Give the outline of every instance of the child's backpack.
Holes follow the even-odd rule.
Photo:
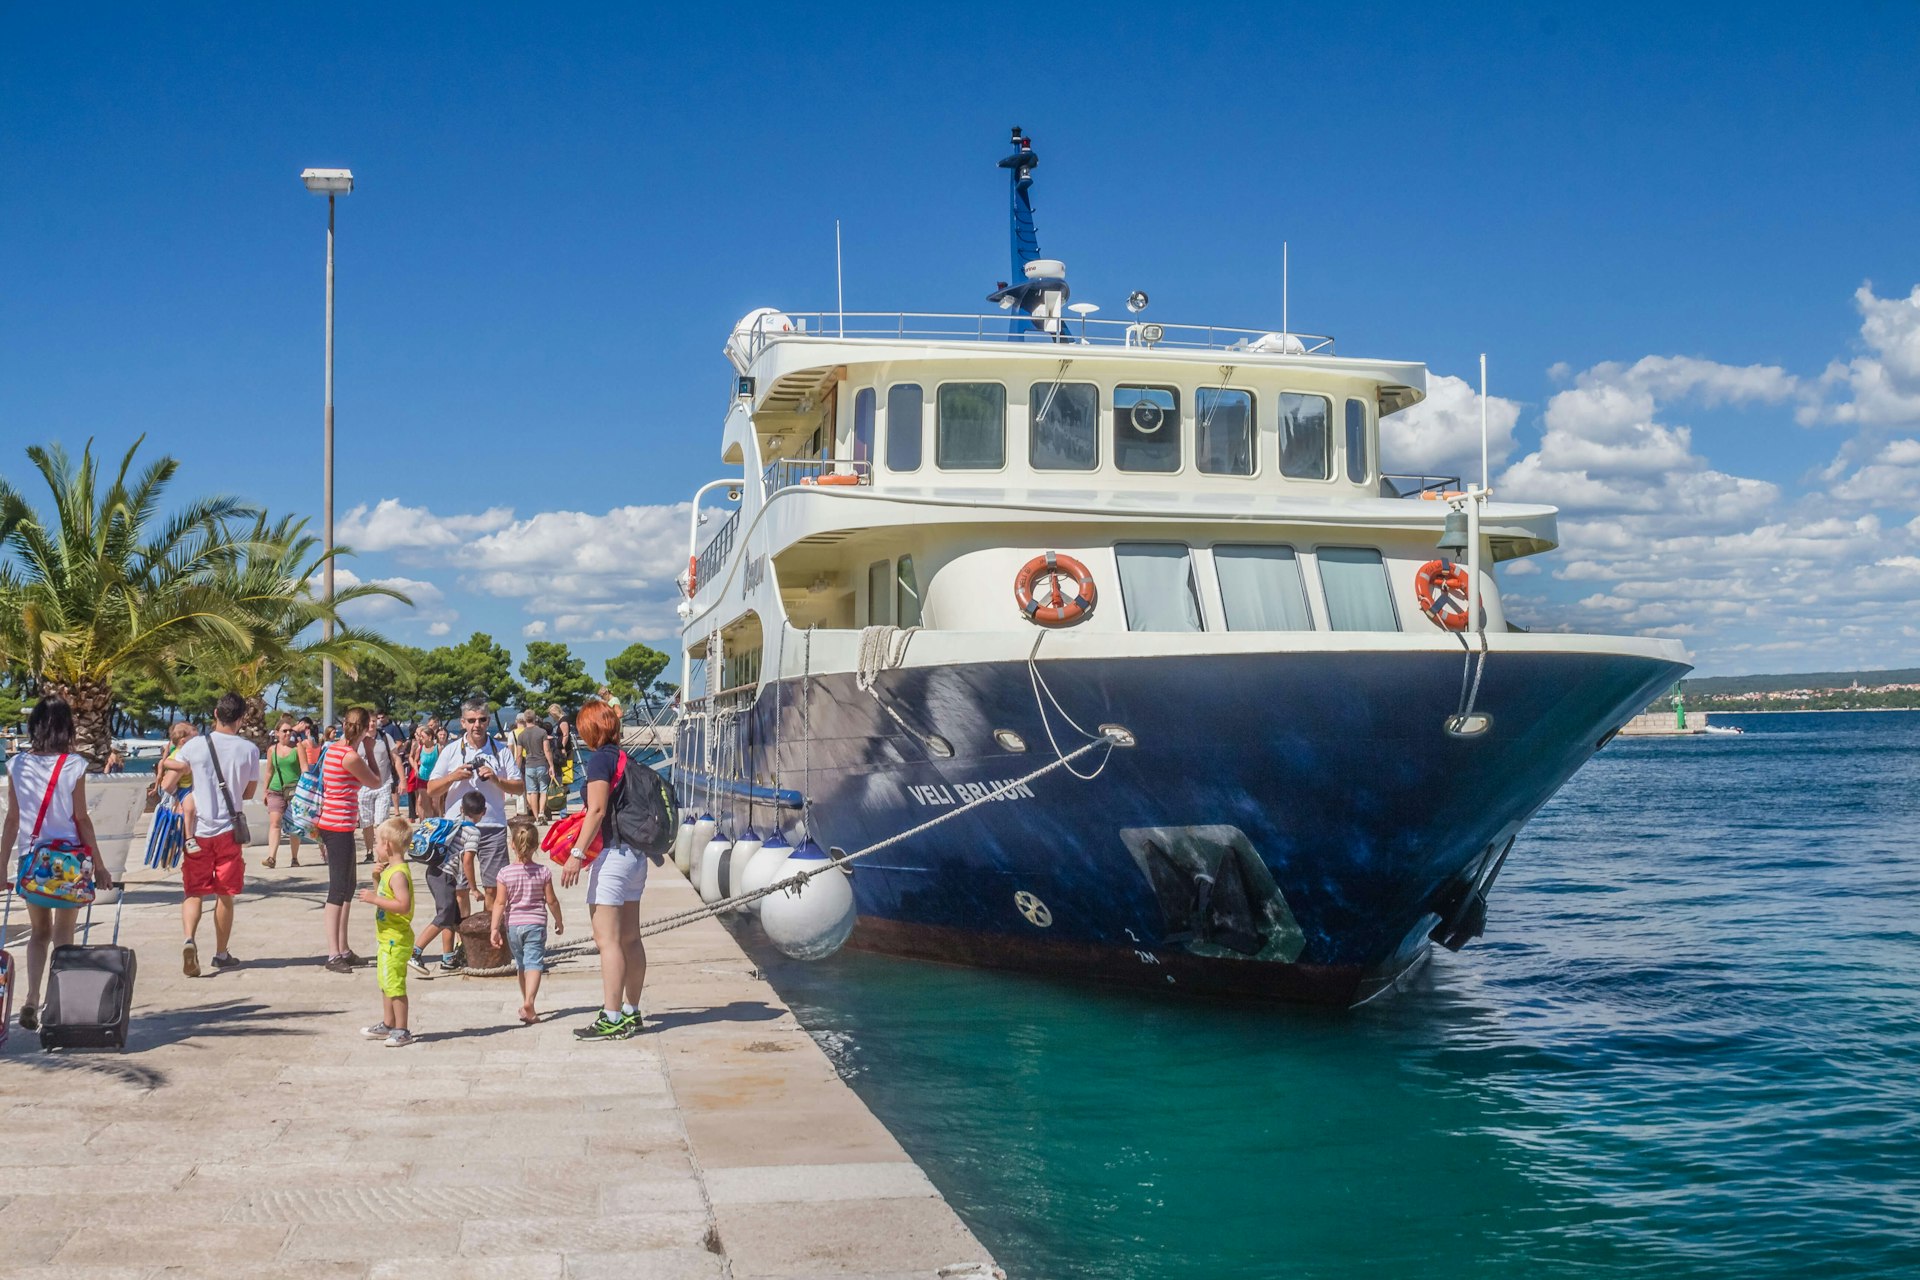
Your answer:
[[[413,829],[406,854],[409,861],[436,868],[444,864],[453,851],[456,842],[467,825],[464,819],[442,818],[422,820]]]
[[[304,771],[298,781],[288,805],[287,820],[296,831],[309,834],[320,813],[323,799],[322,764],[317,758],[313,765]]]

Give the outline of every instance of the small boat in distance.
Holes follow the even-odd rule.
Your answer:
[[[688,840],[698,871],[723,894],[737,885],[743,854],[773,836],[856,852],[962,805],[980,807],[847,867],[858,917],[849,945],[904,956],[1191,992],[1350,1005],[1383,992],[1438,944],[1457,949],[1484,929],[1488,894],[1528,818],[1641,707],[1688,670],[1677,642],[1525,630],[1508,623],[1495,566],[1557,546],[1554,508],[1500,501],[1454,477],[1393,475],[1380,455],[1380,422],[1426,397],[1423,364],[1340,354],[1326,335],[1149,320],[1144,292],[1114,321],[1071,299],[1065,263],[1041,257],[1030,195],[1037,155],[1018,129],[1007,158],[1013,275],[989,295],[998,313],[749,313],[725,342],[735,379],[718,446],[723,475],[695,492],[681,615],[686,693],[671,774],[701,838]],[[701,501],[718,490],[738,505],[699,543]],[[1020,780],[1090,742],[1090,753],[1027,784]]]

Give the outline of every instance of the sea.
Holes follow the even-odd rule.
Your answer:
[[[806,1027],[1013,1278],[1474,1276],[1920,1276],[1920,713],[1715,715],[1742,736],[1614,740],[1525,829],[1492,895],[1487,935],[1457,954],[1442,952],[1393,995],[1348,1012],[1189,1002],[853,953],[805,966],[753,949]]]

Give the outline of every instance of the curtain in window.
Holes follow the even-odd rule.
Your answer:
[[[1196,458],[1200,472],[1209,474],[1248,475],[1253,474],[1253,398],[1247,391],[1201,388],[1195,396]]]
[[[923,395],[921,386],[914,384],[899,384],[889,387],[887,405],[887,466],[893,471],[912,472],[921,466]]]
[[[858,463],[867,464],[871,463],[874,436],[876,393],[872,388],[862,388],[855,395],[854,416],[851,458]]]
[[[1098,464],[1098,388],[1092,384],[1043,382],[1030,386],[1029,403],[1030,461],[1033,468],[1047,470],[1093,470]]]
[[[1187,547],[1177,544],[1123,544],[1115,548],[1128,629],[1132,631],[1195,632],[1203,630]]]
[[[1326,479],[1331,477],[1331,409],[1329,400],[1323,396],[1284,392],[1281,397],[1280,445],[1282,475],[1291,478]]]
[[[938,387],[936,437],[937,464],[944,469],[998,469],[1005,464],[1005,387],[992,383],[948,383]]]
[[[1381,554],[1377,549],[1321,547],[1317,554],[1323,589],[1326,597],[1331,628],[1337,631],[1399,631],[1399,627]]]
[[[1247,545],[1243,546],[1215,546],[1213,554],[1228,629],[1247,631],[1296,631],[1313,629],[1297,557],[1292,547]]]

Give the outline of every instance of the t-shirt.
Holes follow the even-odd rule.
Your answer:
[[[464,736],[444,747],[434,765],[432,780],[461,772],[472,761],[485,760],[498,778],[517,782],[521,776],[518,765],[511,759],[511,753],[490,742],[484,747],[476,748]],[[444,812],[451,816],[460,814],[460,801],[465,794],[477,789],[487,801],[487,810],[479,826],[504,826],[506,821],[504,794],[496,783],[489,781],[477,782],[463,777],[451,785],[444,794]]]
[[[360,782],[347,769],[344,762],[353,749],[344,742],[335,742],[326,746],[322,760],[322,805],[314,824],[317,829],[335,832],[352,832],[358,828]]]
[[[403,859],[383,869],[377,880],[378,896],[393,898],[398,896],[394,889],[395,879],[404,879],[408,885],[410,905],[405,914],[376,907],[376,937],[383,940],[390,938],[402,941],[410,948],[412,943],[412,879],[406,863]]]
[[[607,782],[609,788],[607,808],[602,821],[601,839],[604,849],[618,846],[613,810],[615,780],[621,751],[611,741],[587,755],[585,765],[585,777],[589,784],[595,781]]]
[[[528,766],[541,769],[548,768],[545,747],[548,735],[545,729],[537,723],[530,723],[520,731],[520,743]]]
[[[505,922],[508,926],[542,924],[547,922],[546,889],[552,878],[548,867],[530,862],[513,862],[499,872],[496,880],[497,888],[506,895],[507,908]]]
[[[389,742],[384,734],[376,733],[369,740],[363,739],[368,748],[363,757],[370,755],[372,767],[384,787],[390,788],[395,778],[393,756]]]
[[[14,852],[24,854],[34,844],[33,827],[57,762],[65,758],[59,770],[58,785],[49,803],[39,836],[41,840],[63,839],[73,841],[78,839],[73,800],[74,791],[85,772],[85,758],[74,754],[64,756],[21,753],[7,762],[7,770],[12,786],[12,802],[19,812],[19,829]]]
[[[253,743],[237,735],[216,730],[188,741],[179,748],[176,757],[192,769],[200,784],[195,793],[196,808],[195,836],[204,839],[231,831],[234,825],[233,812],[228,803],[229,793],[235,805],[243,803],[248,785],[258,781],[262,756]],[[227,787],[223,790],[213,764],[215,751]]]

